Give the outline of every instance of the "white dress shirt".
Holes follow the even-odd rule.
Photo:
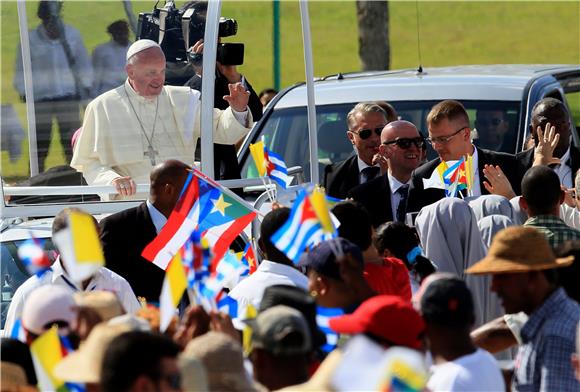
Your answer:
[[[47,35],[46,30],[42,24],[29,32],[31,62],[33,77],[34,101],[76,95],[75,80],[70,68],[62,43],[57,39],[50,39]],[[65,24],[65,36],[75,59],[75,67],[81,80],[82,87],[89,89],[92,84],[93,77],[91,63],[88,53],[83,43],[82,38],[78,30]],[[21,96],[25,96],[23,66],[20,45],[17,47],[14,81],[14,86]]]
[[[570,158],[570,147],[566,152],[560,159],[561,163],[555,166],[553,170],[555,171],[559,178],[562,185],[569,189],[574,187],[572,177],[572,169],[567,163]]]
[[[140,309],[141,306],[128,282],[122,277],[109,269],[102,267],[95,273],[87,286],[84,290],[67,275],[63,269],[59,259],[57,259],[52,266],[50,270],[44,273],[40,278],[35,275],[27,279],[15,292],[9,307],[3,332],[5,337],[9,337],[15,323],[21,316],[24,304],[30,293],[39,287],[52,284],[62,286],[68,288],[71,292],[84,291],[92,291],[99,290],[112,292],[116,294],[126,313],[133,313]]]
[[[116,88],[125,81],[126,75],[125,67],[126,63],[126,54],[131,42],[125,46],[121,45],[113,40],[98,46],[93,50],[92,59],[94,74],[94,79],[92,96],[95,97],[109,90]]]
[[[257,310],[262,299],[264,291],[267,287],[275,285],[287,285],[299,287],[305,290],[308,288],[308,278],[298,270],[290,266],[267,260],[263,260],[260,264],[255,272],[237,284],[228,295],[236,300],[239,306],[246,306],[251,303]]]
[[[148,209],[152,222],[155,227],[157,234],[159,234],[159,233],[167,222],[167,217],[166,217],[157,209],[154,206],[149,200],[146,200],[146,205]]]

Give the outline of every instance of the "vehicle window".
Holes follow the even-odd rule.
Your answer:
[[[513,153],[516,151],[516,146],[519,112],[519,102],[491,101],[464,101],[470,120],[470,126],[476,130],[474,143],[483,148]],[[289,167],[298,165],[304,168],[305,179],[309,178],[307,116],[306,107],[275,110],[261,125],[254,141],[263,138],[269,149],[282,155]],[[344,160],[354,151],[346,136],[346,115],[356,103],[346,103],[337,105],[323,105],[317,107],[319,168],[321,175],[326,165]],[[391,103],[397,111],[400,118],[414,123],[423,135],[427,137],[426,117],[430,110],[438,101],[396,101]],[[252,159],[247,152],[242,157],[242,176],[248,178],[257,178],[257,172]],[[427,155],[429,159],[436,157],[434,151],[430,150]]]
[[[571,112],[571,116],[575,125],[576,129],[580,129],[580,91],[576,91],[574,92],[570,92],[565,94],[568,105]]]
[[[0,267],[1,277],[1,322],[0,329],[3,329],[7,312],[14,293],[23,282],[30,276],[22,262],[19,258],[17,252],[18,247],[24,240],[19,241],[9,241],[0,243],[0,254],[2,262]],[[44,248],[52,262],[55,259],[54,246],[50,240],[46,240],[44,244]]]

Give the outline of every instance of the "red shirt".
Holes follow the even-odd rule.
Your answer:
[[[412,294],[408,269],[401,260],[393,257],[385,257],[382,264],[369,263],[365,263],[364,268],[364,277],[369,285],[377,294],[388,295],[396,295],[401,297],[406,300],[411,301]]]

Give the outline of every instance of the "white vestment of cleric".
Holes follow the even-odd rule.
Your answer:
[[[89,185],[110,185],[114,179],[120,176],[129,176],[137,183],[149,183],[149,175],[153,166],[150,158],[147,154],[149,145],[147,138],[151,140],[155,155],[155,163],[158,164],[168,159],[176,159],[192,165],[197,140],[200,136],[200,93],[187,87],[165,86],[157,98],[145,98],[136,93],[127,80],[124,84],[97,97],[89,104],[85,112],[82,130],[75,146],[71,167],[82,173]],[[222,111],[215,108],[213,118],[214,142],[224,144],[233,144],[248,133],[249,129],[241,125],[236,119],[231,108]],[[251,115],[248,110],[248,121],[251,125]],[[144,135],[140,121],[147,136]]]

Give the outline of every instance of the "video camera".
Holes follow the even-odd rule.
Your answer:
[[[176,8],[173,1],[166,1],[164,7],[160,8],[155,7],[151,13],[139,13],[137,39],[150,39],[159,43],[168,62],[185,62],[190,61],[195,65],[201,65],[202,55],[192,54],[188,55],[188,49],[199,40],[204,38],[207,3],[197,2],[190,6],[186,6],[180,9]],[[244,45],[240,43],[222,43],[217,46],[216,60],[224,65],[243,65]],[[218,37],[225,37],[234,36],[237,32],[237,22],[233,19],[221,17],[219,21]]]

